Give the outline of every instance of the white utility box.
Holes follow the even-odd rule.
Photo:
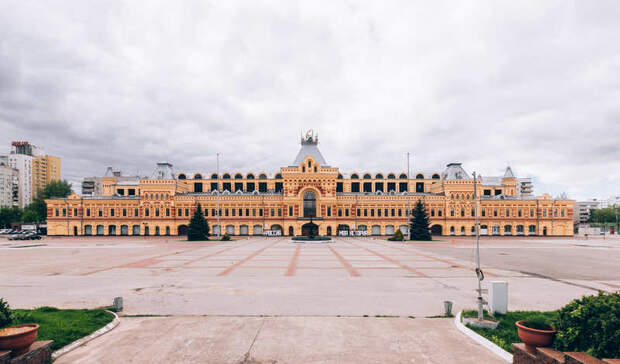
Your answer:
[[[489,288],[488,293],[488,302],[490,309],[493,313],[505,314],[507,313],[508,293],[508,285],[506,281],[492,281]]]

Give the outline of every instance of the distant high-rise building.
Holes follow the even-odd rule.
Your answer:
[[[42,156],[38,156],[33,159],[32,178],[33,197],[37,197],[37,192],[48,184],[53,181],[59,181],[61,178],[61,162],[60,158],[47,155]]]
[[[103,177],[84,177],[82,184],[82,196],[96,196],[111,195],[115,193],[114,186],[116,183],[137,184],[140,178],[139,176],[124,176],[120,170],[115,170],[111,167],[107,167],[106,171]]]
[[[6,157],[0,159],[0,207],[13,206],[17,206],[19,203],[19,198],[18,189],[19,179],[18,175],[19,171],[13,168],[8,165],[8,158]]]
[[[18,206],[23,208],[30,204],[36,195],[37,191],[52,181],[61,180],[61,160],[57,157],[47,155],[44,150],[33,145],[26,141],[13,141],[11,151],[7,158],[9,167],[18,170]]]

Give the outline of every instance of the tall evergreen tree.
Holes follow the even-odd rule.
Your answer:
[[[188,229],[188,241],[197,241],[208,240],[209,232],[209,226],[207,221],[204,216],[202,210],[201,205],[199,202],[196,207],[195,211],[190,221]]]
[[[429,227],[429,220],[424,204],[419,200],[418,200],[414,209],[410,220],[409,237],[410,240],[415,240],[428,241],[432,240]]]

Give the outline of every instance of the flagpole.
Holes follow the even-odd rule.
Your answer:
[[[481,282],[483,278],[482,272],[480,268],[480,260],[479,239],[480,235],[479,234],[478,207],[477,182],[476,173],[477,172],[473,172],[474,182],[475,220],[476,242],[476,272],[478,280],[478,320],[483,320],[483,304]]]

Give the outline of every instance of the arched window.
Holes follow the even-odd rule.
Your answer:
[[[375,179],[384,179],[383,175],[381,173],[377,173],[375,177]]]
[[[364,173],[363,179],[371,179],[371,175],[367,173],[365,175]]]
[[[389,173],[387,177],[389,179],[395,179],[395,175],[393,173]]]
[[[211,175],[211,179],[218,179],[218,175],[215,173],[214,173]]]
[[[237,179],[243,179],[243,177],[240,173],[236,173],[238,174],[235,174],[234,178]]]
[[[178,175],[178,179],[180,180],[184,180],[186,179],[186,175],[183,173],[182,173]]]
[[[281,173],[277,173],[275,176],[275,179],[282,179],[282,177]]]
[[[225,179],[231,179],[231,178],[230,174],[226,173],[225,173],[222,178]]]
[[[248,173],[246,177],[248,179],[255,179],[255,177],[252,173]]]
[[[202,179],[202,175],[200,173],[196,173],[194,176],[194,179]]]
[[[262,173],[259,175],[259,179],[267,179],[267,178],[266,174]]]
[[[436,173],[432,175],[432,179],[440,179],[440,175]]]
[[[424,175],[420,173],[416,175],[416,179],[424,179]]]
[[[351,176],[351,179],[359,179],[359,175],[355,173],[354,172]]]
[[[343,179],[343,175],[342,174],[338,174],[337,179]]]
[[[408,174],[402,173],[399,175],[399,179],[406,179],[408,178],[407,175]]]
[[[304,192],[303,201],[304,217],[316,217],[316,197],[315,193],[311,191]]]

